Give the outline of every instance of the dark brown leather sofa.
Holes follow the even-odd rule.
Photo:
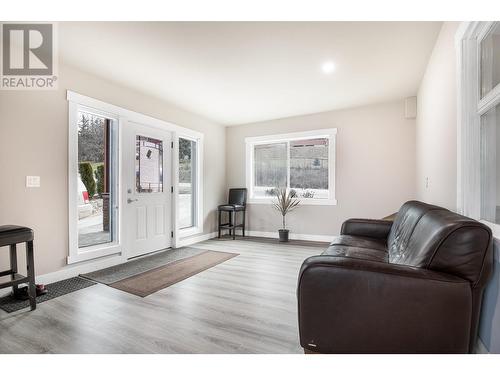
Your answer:
[[[297,288],[300,342],[306,352],[329,353],[470,353],[474,350],[483,291],[492,269],[493,256],[491,231],[487,226],[443,208],[416,201],[404,203],[393,221],[357,219],[346,220],[340,234],[322,255],[308,258],[301,267]]]

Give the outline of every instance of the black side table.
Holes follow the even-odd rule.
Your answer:
[[[28,287],[31,310],[36,310],[36,297],[35,274],[33,247],[34,233],[32,229],[26,227],[11,225],[6,225],[4,226],[0,226],[0,247],[9,246],[10,248],[10,269],[5,271],[0,271],[0,277],[3,276],[10,275],[11,280],[6,282],[0,283],[0,289],[10,287],[12,288],[14,294],[18,294],[18,285],[22,283],[28,283]],[[17,251],[16,244],[26,242],[26,250],[27,272],[28,276],[24,276],[17,273]]]

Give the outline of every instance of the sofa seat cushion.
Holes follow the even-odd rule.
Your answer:
[[[326,255],[342,257],[354,258],[366,260],[376,261],[388,263],[388,256],[387,252],[383,251],[365,248],[349,246],[337,245],[332,245],[321,255]]]
[[[352,246],[362,248],[374,249],[377,250],[387,252],[387,246],[386,241],[372,238],[368,237],[357,236],[343,235],[339,235],[341,236],[336,236],[330,244],[330,246],[335,245]]]
[[[352,236],[346,235],[342,235],[334,238],[329,247],[322,255],[339,256],[384,262],[388,262],[388,256],[386,242],[382,240],[378,240],[366,237]]]

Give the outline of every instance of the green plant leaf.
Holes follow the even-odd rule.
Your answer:
[[[276,188],[276,198],[273,203],[273,207],[283,216],[283,228],[285,228],[285,216],[299,205],[300,201],[296,196],[293,190],[289,190],[285,188]]]

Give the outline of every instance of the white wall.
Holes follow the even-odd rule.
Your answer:
[[[456,209],[457,192],[457,121],[456,56],[454,42],[454,37],[459,23],[453,22],[445,22],[438,37],[418,91],[417,100],[416,145],[416,193],[419,200],[438,205],[451,209]],[[426,183],[427,177],[429,182],[427,187]]]
[[[245,137],[277,134],[333,127],[337,128],[336,198],[339,204],[335,206],[320,206],[300,205],[287,219],[287,224],[292,233],[297,234],[334,236],[339,233],[342,222],[351,217],[381,218],[396,211],[402,203],[415,197],[415,120],[404,119],[404,99],[392,102],[343,110],[308,115],[231,127],[226,129],[227,151],[227,179],[228,187],[245,187]],[[249,229],[254,231],[275,232],[279,228],[281,221],[278,213],[274,211],[271,205],[253,204],[248,207],[247,221]]]
[[[18,224],[33,228],[35,232],[35,254],[36,274],[42,274],[57,271],[65,267],[68,254],[68,175],[68,103],[66,99],[66,90],[70,90],[116,105],[199,131],[204,133],[204,233],[216,231],[215,209],[225,198],[225,128],[194,114],[183,111],[168,103],[117,85],[63,65],[59,72],[59,89],[55,91],[0,91],[0,224]],[[41,175],[41,188],[25,189],[25,175]],[[7,265],[6,250],[0,253],[0,265]]]

